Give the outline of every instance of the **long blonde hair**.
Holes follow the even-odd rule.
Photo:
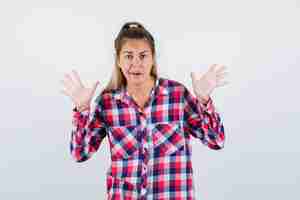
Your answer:
[[[121,88],[121,87],[126,85],[126,79],[118,65],[118,61],[120,54],[121,49],[122,47],[128,39],[141,39],[147,41],[151,49],[153,59],[154,59],[153,65],[151,71],[151,76],[157,78],[158,74],[157,69],[155,45],[154,40],[151,34],[144,27],[141,23],[137,22],[126,22],[122,27],[114,43],[115,51],[115,63],[113,71],[110,80],[104,90],[105,91],[109,91]]]

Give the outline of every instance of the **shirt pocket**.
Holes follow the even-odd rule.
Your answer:
[[[139,147],[138,134],[138,127],[135,125],[130,125],[128,126],[116,126],[110,127],[110,135],[109,139],[110,143],[111,156],[112,160],[128,159],[136,155],[137,155]]]
[[[169,123],[159,123],[155,124],[153,129],[152,130],[152,140],[154,148],[154,151],[155,155],[162,155],[160,156],[168,155],[172,154],[176,152],[179,152],[184,149],[185,142],[185,138],[184,138],[181,124],[178,122],[171,122]]]
[[[136,182],[134,184],[130,178],[124,177],[123,178],[111,176],[112,175],[107,175],[106,184],[107,184],[106,188],[107,194],[107,196],[109,200],[124,199],[138,199],[138,190]]]

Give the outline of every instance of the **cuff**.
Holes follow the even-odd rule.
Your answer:
[[[81,112],[76,108],[78,107],[75,107],[72,109],[74,116],[85,116],[89,115],[90,111],[90,108],[87,109]]]
[[[202,103],[198,100],[198,104],[200,105],[202,112],[206,112],[210,114],[214,113],[215,111],[215,110],[212,99],[211,98],[210,96],[209,99],[207,102],[207,103],[204,104]]]

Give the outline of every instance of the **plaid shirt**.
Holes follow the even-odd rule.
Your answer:
[[[108,135],[111,157],[111,165],[106,174],[106,192],[109,200],[167,200],[194,200],[193,170],[191,160],[191,146],[190,142],[191,136],[200,139],[202,143],[212,149],[217,150],[224,147],[224,128],[220,116],[216,111],[211,98],[206,105],[201,104],[181,83],[160,77],[156,79],[155,86],[151,91],[149,100],[142,110],[128,93],[125,87],[108,92],[102,92],[96,99],[96,106],[92,113],[88,110],[80,112],[73,108],[73,126],[70,146],[71,154],[78,162],[82,162],[90,158],[98,149],[103,139]]]

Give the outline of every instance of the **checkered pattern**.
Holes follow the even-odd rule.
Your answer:
[[[155,87],[151,91],[150,97],[144,108],[140,108],[124,87],[118,90],[102,92],[96,100],[96,105],[92,113],[88,110],[80,113],[75,108],[73,114],[73,126],[70,147],[72,156],[79,162],[86,161],[97,151],[103,139],[108,135],[111,157],[111,165],[106,174],[107,196],[109,200],[191,200],[195,199],[193,180],[193,172],[191,160],[191,146],[190,142],[191,136],[198,139],[211,149],[217,150],[224,147],[224,128],[220,116],[215,109],[211,98],[206,105],[201,104],[182,84],[176,81],[160,77],[156,81]]]

